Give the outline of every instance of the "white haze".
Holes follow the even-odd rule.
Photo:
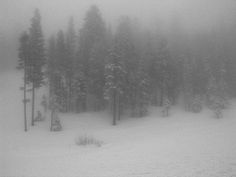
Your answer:
[[[144,26],[154,30],[159,28],[160,24],[167,25],[175,18],[180,18],[183,25],[190,32],[195,32],[201,30],[212,30],[214,27],[222,25],[232,27],[236,24],[235,20],[236,12],[236,0],[0,0],[0,71],[15,67],[17,59],[18,38],[21,32],[28,29],[30,24],[30,20],[33,14],[34,8],[39,8],[41,13],[42,19],[43,31],[46,38],[52,33],[59,29],[64,29],[67,24],[69,17],[73,16],[75,20],[77,30],[79,29],[83,21],[86,12],[90,5],[95,4],[99,7],[106,22],[113,25],[115,24],[121,15],[127,15],[138,20]]]

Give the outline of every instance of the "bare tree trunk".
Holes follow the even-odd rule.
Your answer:
[[[153,95],[154,98],[152,100],[152,105],[157,106],[158,106],[158,90],[155,86],[154,91],[154,97]]]
[[[119,121],[120,119],[120,98],[118,93],[117,95],[116,107],[117,113],[117,117]]]
[[[163,99],[164,95],[163,91],[163,87],[161,87],[161,91],[159,92],[161,92],[160,101],[160,106],[163,106]]]
[[[164,80],[162,80],[161,83],[161,95],[160,106],[163,106],[164,101],[165,87],[164,83],[165,85]]]
[[[34,83],[33,81],[32,92],[32,119],[31,117],[32,121],[31,119],[31,125],[34,126],[34,115],[35,101],[35,88]]]
[[[69,79],[69,111],[72,111],[72,100],[71,102],[72,98],[72,92],[71,83],[71,79]]]
[[[50,131],[52,131],[53,120],[54,112],[54,108],[52,108],[51,113],[51,120]]]
[[[24,107],[24,127],[25,133],[27,130],[27,123],[26,110],[26,106],[27,102],[26,97],[26,68],[24,68],[24,101],[23,99]]]
[[[117,105],[116,100],[116,91],[113,91],[113,125],[116,125],[116,113],[117,115],[116,110],[116,103]]]
[[[83,101],[82,106],[83,104],[83,112],[87,112],[87,92],[86,94]]]

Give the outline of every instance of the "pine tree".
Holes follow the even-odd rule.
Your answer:
[[[156,76],[159,76],[158,72],[159,72],[158,68],[156,64],[157,56],[157,50],[155,50],[155,46],[156,46],[154,42],[149,33],[148,37],[147,42],[145,46],[144,53],[145,59],[147,62],[147,70],[148,76],[150,79],[150,84],[151,82],[150,88],[151,96],[151,100],[150,100],[152,105],[157,106],[158,104],[158,82],[159,78]]]
[[[50,40],[49,38],[49,45],[47,53],[47,59],[48,57],[47,64],[47,74],[49,85],[49,97],[50,97],[54,94],[55,88],[55,75],[58,74],[57,71],[57,65],[56,61],[57,63],[56,52],[56,41],[54,36],[51,36]]]
[[[103,95],[103,90],[105,82],[104,77],[104,72],[105,58],[106,58],[108,54],[106,47],[105,41],[101,41],[98,43],[94,44],[93,48],[92,48],[89,60],[90,69],[89,78],[89,92],[92,96],[93,94],[93,103],[94,101],[93,109],[94,111],[98,111],[103,109],[104,102]]]
[[[139,117],[143,117],[143,116],[147,115],[148,111],[148,107],[150,100],[150,85],[151,85],[149,76],[148,75],[146,68],[145,69],[144,59],[141,59],[139,63],[139,65],[137,75],[137,88],[136,86],[137,92],[137,105],[138,115]]]
[[[184,98],[185,110],[187,111],[191,111],[191,106],[194,94],[193,93],[193,62],[191,57],[189,56],[191,55],[186,55],[188,56],[183,57],[183,69],[182,73],[183,81],[183,88]]]
[[[75,110],[77,112],[82,112],[84,111],[84,107],[83,103],[85,103],[86,88],[84,73],[83,74],[82,70],[80,66],[77,66],[77,71],[76,69],[73,75],[74,75],[72,81],[73,98],[74,111]]]
[[[172,80],[171,74],[172,70],[170,64],[171,58],[169,50],[168,51],[167,41],[166,39],[162,39],[160,43],[159,49],[157,55],[157,59],[155,65],[156,73],[159,74],[155,76],[158,78],[158,83],[160,91],[160,106],[163,106],[164,99],[165,97],[169,97],[169,90],[172,84],[173,78]]]
[[[45,63],[45,62],[44,41],[41,26],[41,17],[38,9],[34,10],[34,15],[31,21],[30,33],[29,35],[30,55],[30,62],[29,60],[30,66],[30,73],[28,76],[29,81],[32,83],[32,120],[31,124],[34,125],[34,120],[35,100],[35,90],[36,88],[40,88],[44,83],[44,78],[43,67]]]
[[[99,10],[97,6],[93,5],[87,12],[82,29],[80,31],[79,47],[78,56],[81,68],[84,76],[85,82],[86,93],[83,102],[84,107],[84,111],[88,110],[88,105],[96,101],[96,97],[102,98],[102,88],[104,84],[103,78],[104,68],[104,50],[103,46],[105,46],[104,42],[106,41],[106,27]],[[98,93],[94,92],[98,90],[100,91]],[[92,100],[88,99],[92,97]]]
[[[212,76],[209,78],[208,91],[208,95],[207,93],[208,99],[207,97],[208,101],[208,106],[214,111],[215,115],[217,118],[221,118],[222,116],[222,108],[223,110],[222,103],[220,98],[220,94],[218,88],[217,80]]]
[[[17,69],[23,69],[24,71],[24,79],[23,77],[24,86],[22,87],[24,94],[23,102],[24,104],[24,130],[27,131],[27,114],[26,116],[27,102],[30,101],[26,98],[27,82],[27,77],[29,74],[29,40],[29,36],[27,32],[23,32],[20,38],[20,41],[19,53],[18,58],[19,58],[18,65]]]
[[[135,111],[137,104],[136,100],[137,94],[136,85],[137,87],[136,74],[136,70],[138,67],[138,57],[139,59],[134,43],[134,39],[132,25],[131,20],[127,17],[121,17],[120,22],[116,32],[114,41],[116,50],[118,54],[121,58],[122,63],[123,62],[126,73],[125,79],[124,82],[124,88],[123,103],[126,107],[131,109],[131,112],[132,116],[135,116]]]
[[[207,98],[207,104],[211,110],[212,109],[214,112],[216,117],[219,118],[223,117],[222,111],[227,107],[228,103],[228,88],[226,80],[226,71],[225,64],[224,60],[220,60],[219,58],[216,59],[212,57],[213,58],[209,58],[206,62],[206,70],[208,71],[208,75],[207,94],[206,92]]]
[[[67,103],[68,111],[71,111],[73,106],[72,105],[73,96],[72,81],[74,76],[75,70],[75,57],[76,39],[76,35],[74,27],[74,22],[73,17],[71,17],[68,24],[68,27],[66,35],[66,42],[67,58],[66,77],[66,84],[68,88],[67,89]]]
[[[65,38],[64,34],[62,30],[61,30],[57,32],[56,49],[56,63],[57,69],[56,67],[55,82],[55,88],[54,93],[56,96],[58,103],[60,106],[60,111],[65,112],[67,111],[67,93],[66,76],[68,63],[67,58]]]
[[[126,71],[124,69],[124,65],[121,59],[121,58],[114,49],[110,52],[107,63],[105,66],[105,80],[104,95],[105,99],[109,101],[112,106],[113,116],[113,125],[116,125],[116,120],[119,119],[120,115],[120,99],[121,97],[124,93],[124,83],[125,75]]]

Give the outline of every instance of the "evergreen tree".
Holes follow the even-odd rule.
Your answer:
[[[131,113],[134,117],[135,115],[136,103],[137,92],[136,88],[137,84],[136,77],[136,70],[138,67],[138,57],[137,52],[135,48],[133,34],[132,25],[131,20],[127,17],[121,17],[120,22],[115,35],[115,47],[118,54],[121,58],[121,60],[124,64],[124,66],[126,73],[124,83],[124,88],[123,103],[126,107],[131,109]]]
[[[85,111],[84,110],[84,105],[83,105],[85,98],[86,93],[85,80],[84,73],[82,72],[80,67],[77,67],[79,68],[75,71],[74,76],[72,80],[73,98],[74,111],[79,112]]]
[[[222,62],[221,70],[218,72],[220,72],[220,76],[221,77],[217,78],[212,74],[212,72],[210,73],[207,90],[207,102],[209,107],[214,111],[215,115],[217,118],[221,118],[223,116],[222,111],[222,110],[226,108],[228,104],[228,97],[227,84],[226,84],[224,76],[225,76],[224,64]]]
[[[106,47],[105,41],[103,40],[98,43],[94,44],[93,48],[92,48],[89,60],[90,69],[88,87],[89,85],[89,92],[93,97],[93,101],[94,103],[92,107],[94,111],[98,111],[103,109],[104,102],[103,93],[104,83],[105,85],[104,72],[105,58],[107,57],[108,53]]]
[[[155,44],[149,33],[149,35],[145,46],[144,53],[145,59],[147,62],[147,70],[148,76],[150,79],[150,83],[151,100],[152,105],[157,106],[158,104],[158,82],[159,78],[156,76],[159,76],[158,72],[158,67],[156,67],[157,54],[157,50],[155,50],[156,45]]]
[[[56,51],[56,63],[57,69],[56,67],[55,84],[55,88],[54,93],[56,96],[58,103],[60,106],[60,111],[65,112],[67,111],[67,93],[66,76],[68,63],[67,58],[65,38],[64,34],[62,30],[61,30],[57,32]]]
[[[144,59],[141,59],[139,63],[139,65],[137,75],[137,88],[136,86],[137,92],[137,101],[136,99],[137,105],[138,115],[139,117],[143,117],[143,116],[147,115],[148,111],[148,108],[147,110],[150,100],[150,85],[151,85],[149,76],[148,76],[146,68],[144,63],[145,63]]]
[[[35,100],[35,90],[36,88],[40,88],[43,84],[44,82],[44,78],[43,67],[45,63],[45,62],[44,41],[41,26],[41,17],[38,9],[34,10],[34,15],[31,21],[31,24],[29,36],[30,54],[30,59],[29,63],[30,67],[30,72],[28,76],[29,81],[32,83],[32,120],[31,124],[34,125],[34,120]]]
[[[102,98],[102,88],[104,84],[103,78],[104,68],[104,50],[103,48],[106,37],[106,27],[99,10],[94,4],[87,12],[86,15],[83,27],[80,31],[79,47],[78,56],[81,68],[84,76],[85,82],[86,93],[85,94],[85,99],[83,100],[84,110],[85,112],[88,108],[88,104],[94,103],[96,97],[99,96]],[[99,93],[93,92],[98,90],[93,89],[96,88],[99,90]],[[92,97],[92,101],[88,99]]]
[[[208,106],[214,111],[215,115],[217,118],[221,118],[222,116],[222,111],[223,107],[220,96],[220,93],[218,89],[218,85],[216,80],[212,75],[209,79],[207,99],[208,99]]]
[[[24,86],[22,87],[24,94],[23,102],[24,104],[24,130],[27,131],[27,117],[26,113],[27,105],[26,105],[29,100],[28,100],[26,96],[27,86],[27,80],[29,73],[29,40],[29,36],[27,32],[23,32],[20,38],[20,41],[19,53],[18,57],[19,59],[18,62],[18,69],[23,69],[24,71],[24,79],[23,77]]]
[[[192,77],[193,71],[193,63],[190,57],[189,56],[185,56],[183,60],[183,88],[184,98],[185,110],[187,111],[191,111],[191,106],[193,98],[193,75]]]
[[[49,45],[48,49],[47,54],[48,57],[46,58],[48,59],[47,62],[47,74],[49,85],[49,97],[50,97],[54,94],[55,88],[55,75],[58,74],[57,71],[57,65],[56,61],[57,63],[56,52],[56,41],[54,36],[52,36],[49,40]]]
[[[157,55],[157,59],[155,65],[156,72],[158,75],[154,76],[158,78],[158,83],[160,91],[160,105],[163,106],[164,98],[165,97],[169,97],[169,92],[170,88],[172,85],[172,81],[173,81],[171,73],[172,71],[171,64],[170,66],[171,58],[170,53],[168,49],[167,42],[165,39],[162,39],[160,43],[159,49]]]
[[[74,21],[72,17],[71,17],[68,24],[68,27],[66,35],[66,44],[67,56],[66,77],[66,84],[68,88],[67,89],[67,103],[68,111],[71,111],[73,108],[72,103],[73,98],[73,94],[72,81],[74,76],[75,70],[75,57],[76,39],[76,35],[74,27]]]
[[[108,59],[108,61],[105,67],[105,82],[104,93],[105,99],[109,101],[112,107],[113,115],[113,125],[116,125],[116,120],[119,119],[120,115],[120,99],[121,97],[124,93],[124,81],[126,72],[124,69],[124,65],[122,61],[120,56],[118,55],[116,50],[114,48],[110,53]]]

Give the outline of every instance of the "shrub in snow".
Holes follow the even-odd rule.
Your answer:
[[[83,135],[84,136],[79,136],[78,139],[77,137],[75,141],[76,145],[81,146],[94,145],[99,147],[104,143],[101,141],[96,139],[91,136]]]

